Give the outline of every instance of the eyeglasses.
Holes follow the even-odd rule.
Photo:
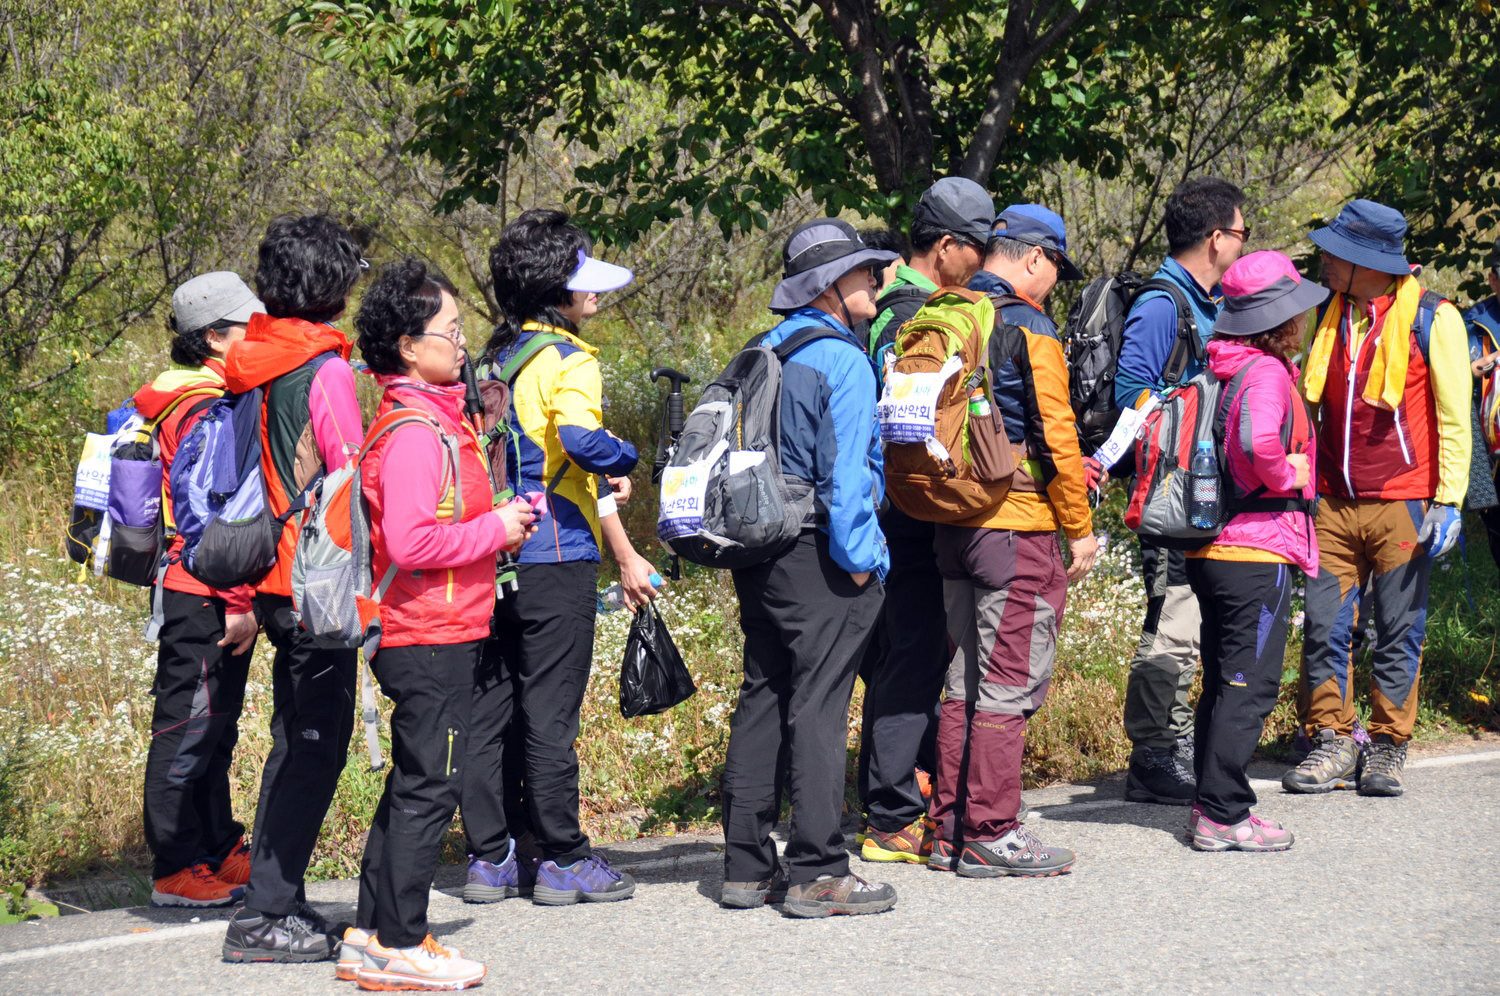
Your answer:
[[[1058,272],[1060,273],[1063,267],[1063,258],[1061,254],[1054,250],[1039,246],[1043,254]]]
[[[1231,228],[1220,228],[1218,231],[1237,237],[1244,243],[1248,243],[1252,229],[1248,226],[1239,229]]]
[[[435,332],[422,332],[414,334],[412,338],[428,336],[440,338],[447,340],[456,348],[462,348],[464,340],[464,334],[461,320],[455,320],[450,330]]]

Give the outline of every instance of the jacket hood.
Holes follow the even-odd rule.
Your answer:
[[[412,377],[404,376],[378,375],[377,380],[384,390],[388,399],[399,402],[405,407],[418,409],[437,415],[454,425],[464,424],[465,386],[461,383],[442,385],[430,384]]]
[[[251,316],[245,337],[231,346],[225,364],[225,382],[229,392],[240,393],[262,386],[302,365],[314,357],[327,352],[334,352],[347,361],[352,351],[352,343],[340,332],[331,326],[292,318],[274,318],[262,313]]]
[[[1219,380],[1226,381],[1234,376],[1251,361],[1262,356],[1270,355],[1259,349],[1242,341],[1223,339],[1213,339],[1207,345],[1208,367]],[[1294,382],[1299,375],[1299,371],[1295,364],[1284,364]]]
[[[142,417],[148,420],[157,418],[179,397],[188,391],[196,388],[209,387],[222,391],[224,387],[223,364],[216,359],[212,359],[200,367],[172,367],[158,375],[153,381],[141,387],[133,396],[135,407]]]

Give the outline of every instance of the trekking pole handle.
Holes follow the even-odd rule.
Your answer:
[[[691,383],[691,377],[672,368],[664,367],[652,370],[650,376],[653,381],[662,380],[668,381],[667,414],[668,428],[674,440],[681,433],[684,422],[684,406],[682,392],[682,384]]]
[[[476,431],[482,433],[483,427],[484,406],[472,360],[465,354],[461,370],[461,378],[465,388],[465,413],[475,427]]]

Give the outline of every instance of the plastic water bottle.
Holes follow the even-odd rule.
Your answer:
[[[596,598],[596,614],[608,614],[624,608],[624,601],[623,588],[619,582],[615,582],[599,592]],[[649,580],[653,588],[661,588],[664,583],[663,579],[654,571],[650,576]]]
[[[1189,523],[1193,528],[1207,530],[1220,525],[1221,500],[1218,461],[1211,440],[1198,440],[1189,468],[1189,488],[1188,511]]]

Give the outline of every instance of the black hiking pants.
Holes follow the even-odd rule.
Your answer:
[[[201,861],[215,867],[241,839],[245,828],[233,818],[228,774],[237,737],[252,649],[239,655],[217,645],[224,635],[225,605],[220,598],[167,590],[162,591],[163,618],[153,689],[152,738],[146,761],[143,798],[145,838],[153,854],[153,878],[164,878]]]

